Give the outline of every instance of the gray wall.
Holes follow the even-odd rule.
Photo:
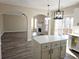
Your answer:
[[[5,14],[3,15],[4,19],[4,32],[16,32],[27,31],[27,20],[25,16],[17,15],[7,15]]]

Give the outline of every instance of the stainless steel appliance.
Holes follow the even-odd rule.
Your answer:
[[[78,52],[79,52],[79,35],[75,34],[74,35],[70,35],[68,43],[69,49],[72,49]]]

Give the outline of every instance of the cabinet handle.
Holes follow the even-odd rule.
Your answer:
[[[53,55],[53,49],[51,49],[52,53]]]
[[[61,49],[62,51],[62,46]]]
[[[55,44],[56,47],[58,44]]]
[[[49,52],[49,54],[53,54],[53,49],[50,49]]]
[[[49,49],[49,54],[51,54],[51,49]]]

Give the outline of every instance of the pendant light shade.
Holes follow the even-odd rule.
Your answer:
[[[54,19],[63,19],[64,11],[57,10],[59,11],[55,11],[54,14]]]
[[[54,12],[54,19],[63,19],[64,13],[64,11],[61,11],[60,8],[60,0],[59,0],[58,9],[58,10]]]

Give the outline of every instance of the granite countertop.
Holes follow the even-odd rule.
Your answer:
[[[64,35],[60,36],[50,35],[51,36],[45,35],[43,36],[37,36],[32,39],[34,40],[41,44],[51,42],[57,41],[66,40],[68,39],[68,36],[62,36]]]

